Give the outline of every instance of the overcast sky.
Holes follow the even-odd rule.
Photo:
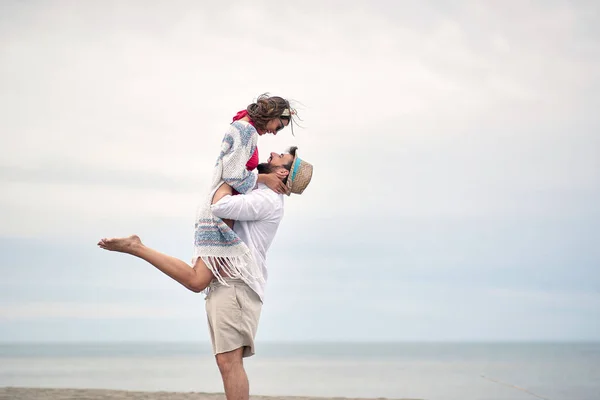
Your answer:
[[[511,1],[497,2],[393,1],[210,1],[2,1],[0,5],[0,341],[187,340],[208,341],[203,295],[191,293],[140,260],[96,248],[98,238],[138,233],[147,244],[189,262],[192,256],[194,215],[199,200],[207,188],[222,137],[233,115],[265,91],[295,100],[304,127],[259,139],[261,159],[292,144],[315,166],[313,181],[304,195],[286,198],[286,215],[268,257],[270,277],[258,335],[258,341],[306,340],[363,341],[422,340],[600,340],[600,38],[597,1]]]

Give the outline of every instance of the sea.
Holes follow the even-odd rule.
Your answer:
[[[244,361],[253,395],[430,399],[451,400],[526,400],[538,399],[561,400],[600,400],[600,343],[257,343],[257,355]],[[145,391],[223,392],[222,383],[208,343],[78,343],[60,344],[0,343],[0,387],[91,388]]]

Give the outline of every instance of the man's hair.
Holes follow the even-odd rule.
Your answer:
[[[267,163],[262,163],[257,166],[258,173],[261,174],[267,174],[272,172],[272,170],[271,166]],[[298,147],[297,146],[293,146],[288,149],[287,153],[291,154],[294,158],[295,158]],[[281,166],[289,171],[291,171],[292,165],[293,165],[293,161],[285,165]],[[283,179],[283,183],[286,184],[288,179],[289,175]]]
[[[287,153],[291,154],[291,155],[295,158],[298,147],[297,146],[293,146],[288,149]],[[293,165],[293,161],[283,166],[289,171],[291,171],[292,163]]]

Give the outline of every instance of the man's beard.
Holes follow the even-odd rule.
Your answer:
[[[261,163],[257,165],[257,170],[259,174],[267,174],[271,173],[273,169],[272,168],[269,163]]]

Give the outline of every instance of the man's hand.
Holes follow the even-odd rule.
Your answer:
[[[282,194],[287,194],[288,190],[286,185],[282,181],[280,177],[285,177],[285,173],[279,172],[271,172],[273,173],[259,175],[260,180],[271,189],[277,193]]]

